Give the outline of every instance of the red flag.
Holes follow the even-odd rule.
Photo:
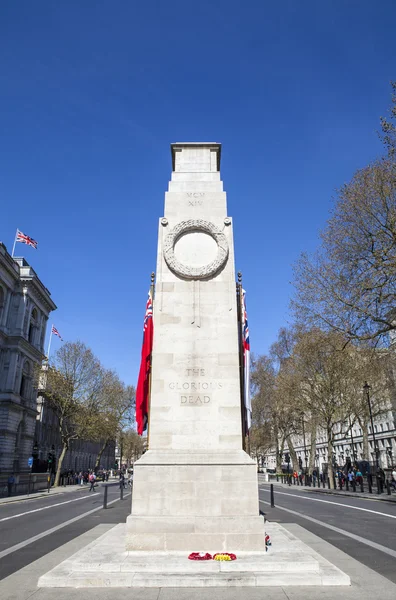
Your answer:
[[[136,417],[138,433],[141,436],[146,429],[148,421],[149,393],[149,378],[151,367],[151,357],[153,341],[153,308],[151,290],[149,290],[144,321],[143,336],[143,341],[139,376],[136,391]]]

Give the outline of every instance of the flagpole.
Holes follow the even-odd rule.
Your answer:
[[[52,325],[51,327],[51,331],[49,341],[47,354],[47,358],[49,361],[49,357],[51,344],[53,332],[52,331]]]
[[[148,411],[147,432],[147,449],[149,449],[150,425],[151,398],[151,385],[152,363],[152,354],[151,352],[150,363],[150,371],[148,376],[149,380],[148,403]],[[156,273],[152,272],[151,277],[151,281],[150,290],[152,302],[152,318],[153,320],[154,308],[154,298],[155,282],[154,284],[155,278],[155,274]]]
[[[17,228],[14,240],[14,242],[11,256],[14,257],[14,253],[17,239],[18,231],[18,230]]]
[[[244,364],[243,339],[243,330],[242,313],[243,309],[242,304],[242,273],[238,271],[238,281],[236,285],[237,305],[238,334],[239,350],[240,383],[241,420],[242,440],[242,447],[246,452],[246,427],[245,404],[244,398],[245,398]]]

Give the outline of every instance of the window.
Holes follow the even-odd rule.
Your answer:
[[[1,321],[3,314],[4,307],[5,303],[5,294],[3,289],[4,288],[0,286],[0,321]]]
[[[29,326],[28,339],[31,344],[34,344],[35,340],[35,334],[36,330],[38,327],[38,313],[36,308],[33,308],[31,315],[30,322]]]
[[[19,394],[22,398],[27,398],[29,394],[29,385],[31,377],[31,371],[30,366],[28,361],[25,361],[22,372]]]

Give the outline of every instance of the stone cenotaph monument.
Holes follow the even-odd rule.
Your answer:
[[[123,524],[100,523],[90,535],[95,538],[39,578],[38,587],[119,587],[181,587],[327,585],[350,585],[350,578],[297,538],[287,525],[265,522],[265,530],[272,538],[272,547],[265,551],[264,518],[259,515],[257,470],[255,462],[242,450],[241,398],[238,321],[235,278],[232,221],[227,213],[226,198],[220,178],[220,143],[176,143],[171,145],[173,170],[165,202],[164,216],[159,220],[157,268],[153,309],[154,323],[148,451],[135,463],[131,514]],[[217,553],[236,553],[235,561],[189,560],[190,552]]]
[[[154,551],[219,551],[265,550],[264,519],[259,516],[257,470],[256,464],[242,449],[241,406],[238,329],[232,220],[228,215],[226,197],[220,177],[221,144],[215,143],[176,143],[171,145],[173,170],[165,200],[164,216],[159,220],[158,248],[154,308],[154,339],[152,359],[151,394],[149,425],[149,449],[134,465],[132,514],[127,521],[127,550]]]

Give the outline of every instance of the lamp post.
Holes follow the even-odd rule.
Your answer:
[[[363,387],[364,393],[366,394],[369,411],[370,418],[372,430],[373,439],[375,455],[376,462],[376,466],[377,472],[379,468],[379,464],[378,455],[379,453],[375,436],[373,420],[371,404],[370,397],[370,386],[366,381]]]

